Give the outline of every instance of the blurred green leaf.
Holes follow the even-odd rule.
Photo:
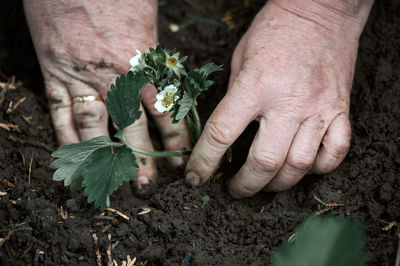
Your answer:
[[[277,252],[273,254],[272,263],[273,266],[361,266],[365,264],[367,256],[363,249],[365,241],[365,234],[360,224],[354,223],[344,219],[340,219],[332,216],[313,216],[306,219],[295,231],[295,241],[290,243],[286,242],[282,248]]]
[[[223,28],[225,26],[224,23],[214,19],[197,16],[190,15],[185,18],[179,26],[179,30],[181,30],[190,26],[194,24],[201,23],[206,24],[213,25],[217,27]]]

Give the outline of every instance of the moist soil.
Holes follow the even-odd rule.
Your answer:
[[[345,206],[329,208],[327,213],[359,221],[364,225],[367,236],[366,249],[369,255],[368,265],[394,265],[398,243],[398,229],[396,221],[400,222],[399,164],[400,122],[400,27],[399,8],[384,1],[376,1],[361,41],[351,100],[352,141],[350,151],[345,160],[335,171],[322,176],[309,175],[293,188],[283,193],[260,193],[250,199],[232,200],[226,190],[225,182],[239,169],[245,158],[258,125],[252,123],[232,148],[232,160],[224,162],[215,177],[203,186],[195,188],[185,183],[182,169],[171,169],[165,160],[159,160],[158,186],[149,198],[144,199],[134,195],[131,184],[127,183],[111,196],[111,207],[122,212],[128,219],[110,211],[101,212],[88,203],[81,192],[72,192],[61,183],[52,181],[53,171],[48,168],[52,153],[57,146],[44,94],[43,83],[25,22],[20,1],[2,1],[2,23],[0,34],[0,81],[9,83],[7,92],[3,82],[0,100],[0,238],[0,265],[105,265],[114,259],[119,266],[129,258],[136,258],[136,265],[178,265],[184,261],[193,265],[269,265],[272,252],[291,236],[295,227],[306,217],[324,208],[313,198],[313,194],[328,203],[340,203]],[[217,83],[199,99],[201,117],[206,120],[225,92],[229,74],[230,57],[235,46],[264,1],[160,1],[159,32],[161,43],[189,55],[188,63],[198,66],[211,61],[224,65],[226,70],[213,75]],[[219,25],[196,22],[177,32],[170,32],[169,24],[195,21],[199,17],[225,22]],[[156,147],[162,149],[155,127],[150,125]],[[207,194],[211,199],[204,205],[202,199]]]

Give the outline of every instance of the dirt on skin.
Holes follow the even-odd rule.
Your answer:
[[[249,199],[232,200],[227,193],[225,183],[239,168],[245,158],[257,125],[253,123],[232,147],[232,162],[223,164],[216,177],[201,187],[195,188],[186,184],[183,177],[183,169],[171,169],[164,159],[159,161],[159,185],[153,196],[146,200],[136,197],[132,192],[131,184],[127,184],[112,196],[111,207],[122,212],[128,219],[110,211],[102,213],[89,204],[81,192],[73,193],[60,182],[52,181],[52,172],[48,167],[51,152],[58,148],[43,94],[43,87],[19,1],[3,1],[2,20],[6,21],[0,28],[0,81],[5,82],[13,75],[24,81],[25,87],[13,82],[0,100],[0,265],[104,265],[114,260],[120,265],[129,258],[137,258],[136,265],[180,265],[185,258],[193,265],[266,265],[270,263],[271,253],[292,234],[294,228],[306,217],[322,209],[312,195],[317,196],[327,203],[343,203],[344,207],[329,208],[328,213],[359,221],[365,226],[367,237],[368,265],[393,265],[398,244],[398,227],[393,222],[400,221],[399,164],[400,122],[400,25],[399,10],[384,1],[376,1],[361,41],[351,101],[352,141],[351,150],[340,167],[330,174],[319,176],[307,176],[291,190],[280,193],[261,193]],[[176,47],[183,54],[188,54],[190,65],[201,65],[211,61],[225,65],[225,71],[214,75],[215,85],[199,99],[201,116],[205,121],[224,94],[229,74],[230,57],[237,42],[264,1],[160,1],[160,42],[170,48]],[[195,23],[178,32],[171,32],[168,26],[197,16],[206,17],[220,21],[223,17],[225,22],[221,27],[210,24]],[[155,128],[151,126],[157,148],[162,148]],[[211,198],[206,204],[201,200],[206,194]],[[151,212],[139,214],[148,207]]]

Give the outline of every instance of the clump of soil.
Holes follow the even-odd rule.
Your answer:
[[[330,208],[329,213],[360,221],[365,227],[368,238],[366,249],[369,253],[368,265],[393,265],[397,248],[397,225],[390,227],[389,223],[400,220],[399,168],[400,120],[400,20],[393,6],[377,0],[361,40],[351,102],[352,140],[351,150],[342,165],[332,173],[322,176],[308,176],[291,190],[280,193],[262,193],[246,200],[231,200],[225,189],[225,183],[243,162],[256,125],[251,125],[232,148],[233,159],[231,163],[225,163],[219,171],[223,175],[198,188],[193,188],[184,182],[182,169],[171,170],[165,160],[159,160],[159,184],[153,196],[146,200],[135,197],[129,183],[112,196],[112,208],[120,211],[128,217],[109,211],[99,212],[79,193],[72,193],[59,182],[52,182],[52,172],[48,167],[52,153],[57,147],[51,122],[43,96],[43,86],[30,42],[19,42],[29,38],[24,22],[20,3],[5,5],[7,22],[0,32],[0,81],[7,82],[12,74],[24,81],[25,87],[13,82],[8,85],[0,83],[2,90],[8,87],[0,106],[0,207],[0,265],[94,265],[114,260],[120,265],[128,256],[137,258],[137,265],[179,265],[185,257],[194,265],[265,265],[269,263],[272,251],[288,238],[297,224],[321,208],[313,194],[327,202],[343,203],[344,207]],[[225,65],[226,71],[215,74],[216,84],[200,98],[201,116],[206,119],[224,94],[229,74],[229,63],[233,48],[264,1],[250,1],[252,5],[244,6],[248,1],[172,1],[160,1],[160,42],[170,48],[175,47],[189,56],[188,62],[198,66],[211,61]],[[196,23],[174,34],[168,27],[170,23],[178,23],[191,16],[205,16],[217,20],[224,18],[232,28]],[[201,198],[207,194],[211,199],[204,204]],[[18,67],[27,57],[28,64]]]

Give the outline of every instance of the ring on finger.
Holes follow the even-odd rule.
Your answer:
[[[73,98],[73,103],[83,103],[88,102],[99,101],[103,102],[103,101],[102,97],[97,95],[98,96],[92,95],[87,95],[85,96],[78,96]]]

